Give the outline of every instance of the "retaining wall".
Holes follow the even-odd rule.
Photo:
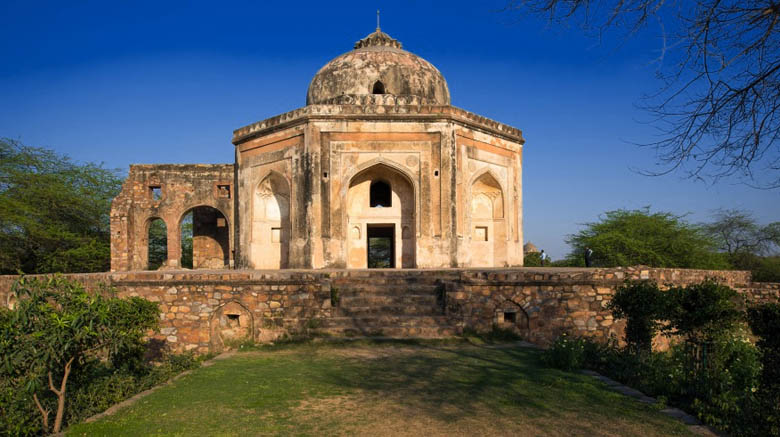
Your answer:
[[[516,329],[534,343],[547,344],[564,331],[577,335],[606,338],[612,334],[622,336],[623,322],[615,321],[605,307],[615,289],[627,279],[651,279],[666,285],[685,285],[713,278],[740,291],[748,301],[756,303],[779,301],[780,283],[750,283],[748,271],[716,271],[631,267],[607,269],[520,268],[508,269],[376,270],[295,270],[261,271],[246,270],[125,272],[66,275],[90,287],[102,283],[114,286],[120,296],[138,296],[160,303],[161,330],[155,337],[166,342],[175,351],[193,351],[200,353],[221,349],[227,340],[249,338],[255,341],[270,341],[286,333],[316,328],[323,321],[338,315],[338,309],[332,306],[331,290],[354,283],[370,283],[374,287],[404,287],[423,282],[439,284],[441,299],[441,311],[448,324],[458,331],[468,328],[480,331],[489,330],[495,325]],[[15,304],[11,289],[17,276],[0,276],[0,304],[7,306]]]

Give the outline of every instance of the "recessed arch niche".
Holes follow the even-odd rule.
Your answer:
[[[272,171],[257,185],[252,197],[252,216],[250,248],[250,263],[254,268],[265,269],[274,269],[287,268],[289,264],[289,252],[291,225],[290,218],[290,186],[285,177],[278,173]]]
[[[484,267],[499,266],[506,263],[507,242],[506,235],[506,228],[504,214],[504,193],[500,184],[491,172],[486,171],[473,180],[470,189],[471,249],[471,265],[477,267]]]
[[[252,315],[250,311],[240,303],[236,301],[230,301],[219,307],[213,314],[210,320],[210,343],[212,352],[221,352],[227,347],[246,341],[253,341],[254,324]]]

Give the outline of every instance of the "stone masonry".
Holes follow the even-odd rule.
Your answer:
[[[180,266],[181,252],[181,225],[183,217],[189,212],[193,212],[193,263],[195,268],[225,268],[232,264],[233,257],[231,249],[233,240],[231,231],[234,206],[234,166],[230,164],[211,165],[132,165],[119,195],[113,201],[110,215],[111,227],[111,271],[144,270],[148,266],[148,233],[151,220],[160,219],[166,224],[168,256],[164,268],[176,268]]]
[[[454,335],[466,329],[486,331],[495,326],[514,330],[529,340],[542,345],[547,344],[563,332],[603,339],[613,335],[622,337],[623,323],[614,320],[605,307],[615,289],[626,279],[652,279],[662,284],[683,285],[700,282],[706,278],[714,278],[740,291],[751,303],[776,302],[780,294],[780,283],[750,283],[748,272],[637,268],[605,269],[506,269],[368,270],[191,271],[126,272],[66,275],[90,286],[107,282],[122,296],[138,296],[160,303],[161,331],[154,336],[166,342],[173,350],[201,353],[221,350],[232,341],[270,342],[282,335],[305,331],[337,335],[380,335],[398,337],[438,337]],[[2,276],[0,280],[0,305],[13,306],[16,298],[9,293],[16,276]]]

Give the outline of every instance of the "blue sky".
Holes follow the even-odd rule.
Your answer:
[[[116,2],[94,1],[58,2],[2,0],[0,15],[6,18],[0,32],[0,134],[32,145],[49,147],[80,161],[104,162],[107,167],[126,169],[130,163],[216,163],[233,161],[232,130],[304,105],[309,80],[324,63],[351,48],[353,43],[375,29],[375,9],[382,9],[382,29],[402,42],[405,48],[436,64],[448,81],[454,105],[522,129],[527,141],[524,151],[524,213],[526,238],[559,259],[568,251],[564,238],[609,209],[645,207],[686,215],[693,222],[706,221],[717,208],[742,208],[753,212],[761,223],[780,220],[780,191],[755,190],[730,179],[713,185],[681,178],[681,173],[656,178],[639,175],[633,169],[653,169],[654,153],[633,145],[655,139],[653,127],[642,122],[648,117],[635,107],[642,95],[657,90],[653,63],[660,45],[652,28],[627,41],[609,34],[600,42],[586,36],[576,27],[551,26],[542,19],[522,19],[501,11],[503,0],[428,2],[407,1],[301,2],[242,2],[154,1]]]

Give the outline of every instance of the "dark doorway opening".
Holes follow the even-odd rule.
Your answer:
[[[378,225],[367,225],[367,239],[368,245],[367,249],[368,263],[368,268],[395,268],[395,228],[393,224],[382,224]]]

